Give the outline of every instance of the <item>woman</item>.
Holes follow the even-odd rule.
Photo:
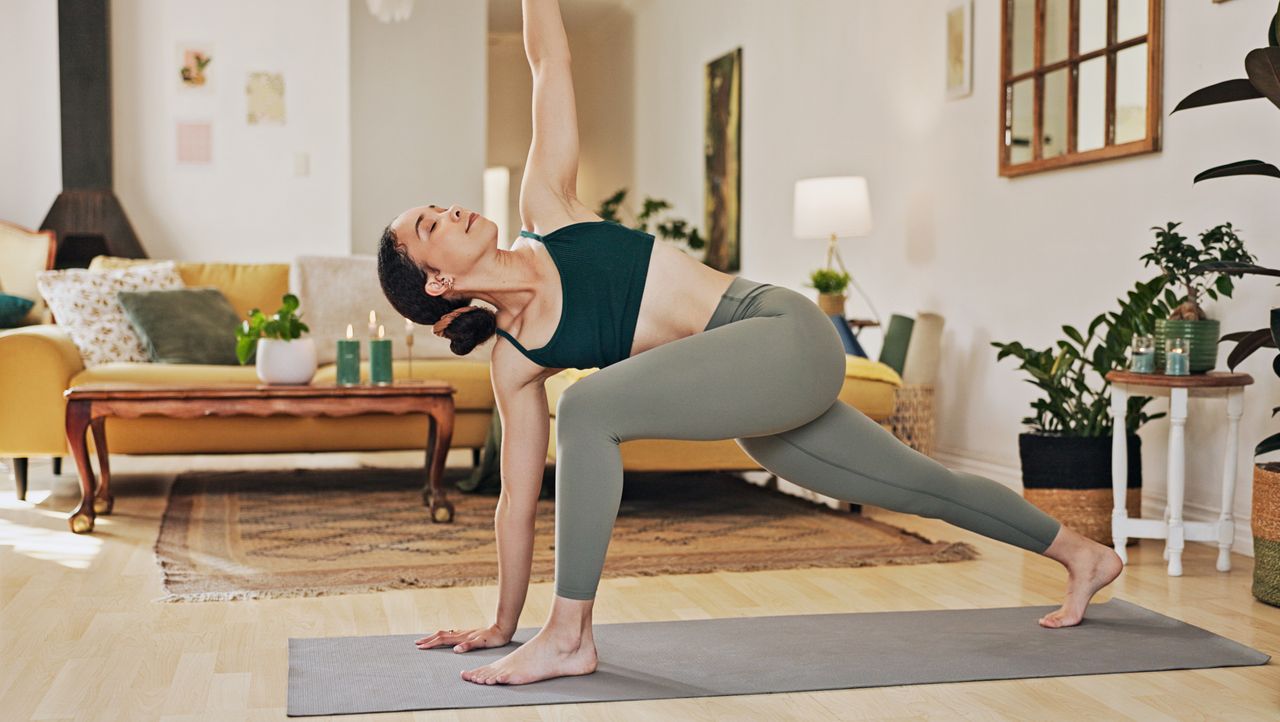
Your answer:
[[[816,305],[794,290],[720,273],[640,232],[600,219],[575,197],[578,141],[569,52],[556,0],[523,0],[525,47],[533,75],[533,138],[521,184],[520,211],[525,229],[509,251],[498,248],[495,224],[458,206],[429,205],[406,210],[386,228],[379,251],[379,281],[398,312],[450,339],[453,352],[463,355],[498,333],[491,355],[491,377],[503,429],[501,455],[503,486],[495,517],[500,593],[495,623],[482,629],[442,630],[416,641],[421,650],[447,644],[459,652],[508,644],[525,600],[530,573],[535,509],[548,446],[549,420],[543,381],[566,368],[600,368],[567,388],[557,405],[555,597],[548,621],[535,636],[497,662],[461,672],[464,680],[486,684],[521,684],[558,676],[590,674],[598,665],[591,624],[593,602],[623,487],[619,442],[636,438],[733,439],[757,462],[780,477],[839,499],[937,518],[1057,560],[1070,574],[1063,606],[1038,620],[1043,627],[1077,625],[1094,593],[1117,577],[1123,565],[1115,552],[1070,530],[998,482],[944,467],[902,443],[877,423],[837,398],[844,381],[845,355],[836,330]],[[479,298],[498,310],[469,305]]]

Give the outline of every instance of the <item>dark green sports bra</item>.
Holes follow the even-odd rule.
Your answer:
[[[542,236],[523,229],[519,235],[542,241],[556,266],[562,287],[562,309],[558,325],[548,343],[536,349],[526,349],[506,331],[498,328],[497,333],[507,339],[529,359],[546,368],[604,368],[630,356],[655,236],[612,221],[588,221],[569,224]]]

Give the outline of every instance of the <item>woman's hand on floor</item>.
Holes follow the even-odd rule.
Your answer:
[[[455,652],[464,652],[472,649],[498,647],[504,646],[510,641],[512,634],[504,631],[495,624],[489,627],[469,630],[441,630],[429,636],[416,640],[415,644],[420,649],[429,649],[437,646],[452,645]]]

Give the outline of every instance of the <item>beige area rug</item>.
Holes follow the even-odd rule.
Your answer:
[[[154,601],[202,601],[328,595],[406,588],[486,585],[498,581],[493,519],[497,497],[450,493],[457,511],[451,524],[431,524],[421,500],[422,472],[416,469],[276,470],[184,473],[174,480],[155,547],[168,594]],[[977,558],[970,544],[933,541],[890,525],[836,510],[751,484],[732,473],[627,473],[624,496],[603,573],[605,577],[820,567],[847,567],[956,561]],[[554,501],[538,501],[532,582],[554,580]],[[469,471],[450,467],[445,480],[450,487]]]

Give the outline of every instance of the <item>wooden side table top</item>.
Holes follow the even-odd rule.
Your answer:
[[[270,385],[225,384],[221,385],[159,385],[104,383],[73,386],[63,393],[68,400],[165,400],[290,399],[317,399],[418,397],[448,395],[456,392],[455,386],[443,381],[412,381],[382,386],[368,385],[341,386],[336,384]]]
[[[1119,383],[1171,388],[1206,388],[1241,387],[1253,384],[1253,378],[1248,373],[1216,371],[1209,371],[1201,374],[1171,375],[1159,373],[1139,373],[1126,370],[1113,370],[1104,375],[1107,381]]]

